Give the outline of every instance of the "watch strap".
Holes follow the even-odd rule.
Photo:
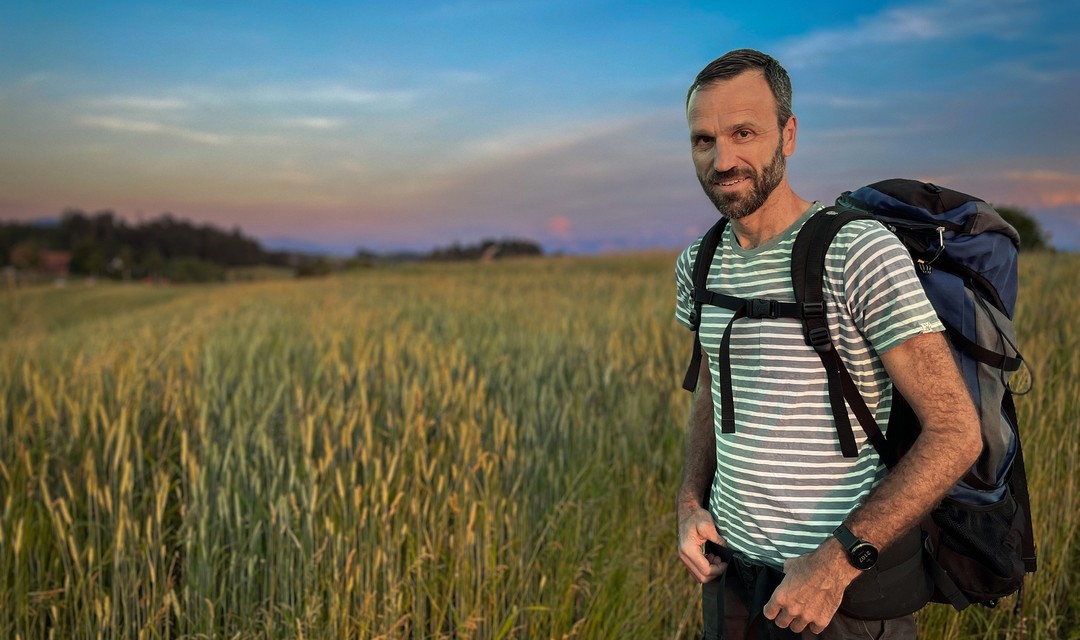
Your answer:
[[[860,540],[847,528],[846,524],[842,523],[833,531],[833,536],[837,538],[837,539],[848,553],[852,552],[853,548]]]

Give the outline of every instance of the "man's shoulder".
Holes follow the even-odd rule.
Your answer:
[[[850,239],[857,238],[864,236],[892,236],[891,232],[876,218],[859,218],[849,222],[842,227],[837,234],[838,237],[842,237]]]
[[[682,250],[676,258],[676,273],[679,275],[685,275],[688,277],[692,274],[695,261],[701,244],[704,238],[704,235],[698,237]]]
[[[873,218],[865,218],[851,221],[844,225],[837,233],[830,247],[830,253],[836,256],[849,257],[863,248],[876,247],[880,250],[904,251],[903,243],[878,220]]]

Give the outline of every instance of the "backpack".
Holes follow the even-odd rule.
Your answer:
[[[737,298],[706,289],[708,271],[727,220],[723,218],[703,237],[693,267],[694,307],[689,319],[695,334],[694,349],[682,387],[694,391],[702,352],[698,330],[703,303],[719,306],[735,311],[722,337],[718,359],[722,432],[734,433],[735,423],[728,349],[732,324],[742,318],[790,318],[802,322],[806,342],[819,356],[827,375],[829,395],[841,451],[845,457],[857,457],[856,441],[847,415],[849,405],[886,468],[892,468],[917,437],[921,427],[908,402],[894,389],[892,410],[886,432],[880,430],[830,339],[823,300],[824,260],[835,234],[847,223],[859,219],[876,219],[894,233],[908,249],[925,292],[946,329],[947,338],[980,417],[984,449],[977,462],[920,525],[924,571],[934,585],[927,598],[952,605],[959,611],[973,603],[994,607],[1000,598],[1021,590],[1025,574],[1037,570],[1024,461],[1009,376],[1027,365],[1017,349],[1012,319],[1018,287],[1017,268],[1018,234],[990,205],[972,196],[915,180],[891,179],[842,194],[835,205],[818,212],[806,222],[793,245],[791,272],[796,302]],[[896,593],[920,589],[918,584],[899,585]],[[889,609],[887,617],[904,613]],[[912,612],[926,602],[911,604]],[[877,617],[872,610],[863,617]]]

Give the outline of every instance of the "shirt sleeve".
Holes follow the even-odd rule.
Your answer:
[[[678,256],[675,266],[676,296],[675,316],[676,320],[689,329],[691,329],[690,316],[694,309],[692,273],[694,261],[701,239],[699,238]]]
[[[878,353],[883,353],[917,335],[945,330],[917,277],[910,254],[898,238],[876,221],[857,221],[848,225],[838,234],[833,246],[834,256],[843,261],[843,296],[855,324]]]

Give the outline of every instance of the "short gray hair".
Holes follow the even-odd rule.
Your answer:
[[[708,64],[697,76],[687,92],[686,102],[688,106],[693,93],[699,89],[720,81],[731,79],[745,72],[757,70],[761,71],[773,95],[777,105],[777,122],[782,129],[792,116],[792,89],[790,79],[786,70],[776,59],[764,53],[751,49],[738,49],[727,53]]]

